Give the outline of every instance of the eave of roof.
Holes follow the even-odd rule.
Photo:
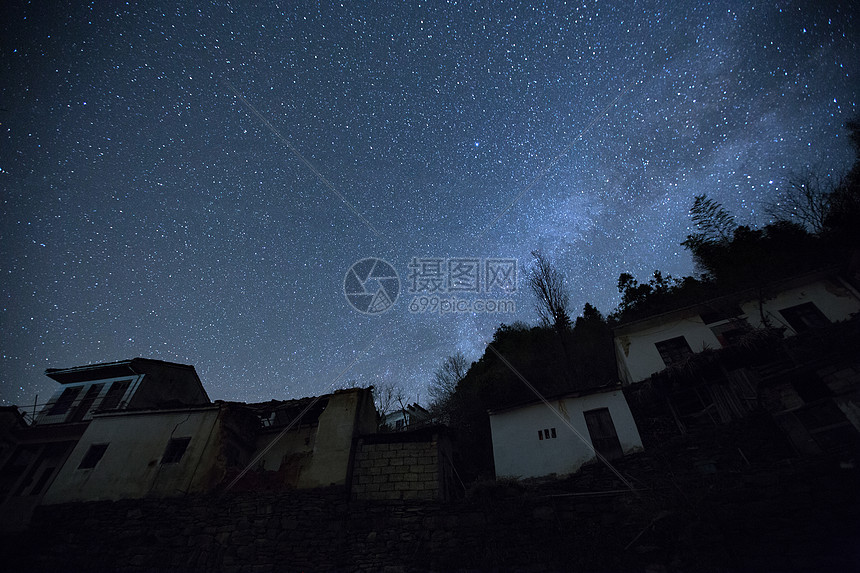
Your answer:
[[[622,384],[619,382],[616,383],[592,387],[576,391],[551,396],[544,399],[550,402],[571,398],[577,398],[595,394],[607,393],[617,391],[622,389]],[[496,409],[488,410],[489,415],[495,415],[543,403],[544,400],[540,398],[535,399],[505,407]]]
[[[46,369],[45,375],[62,384],[67,384],[86,381],[134,375],[145,373],[147,365],[161,364],[173,367],[194,370],[193,365],[188,365],[152,359],[138,357],[130,359],[112,362],[92,364],[61,369],[53,368]]]

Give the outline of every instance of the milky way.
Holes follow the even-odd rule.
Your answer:
[[[689,256],[679,245],[689,231],[688,209],[695,194],[705,193],[723,203],[743,224],[767,224],[766,207],[792,172],[808,167],[838,178],[854,158],[842,124],[857,114],[859,16],[852,4],[787,3],[753,6],[730,3],[558,3],[287,3],[257,7],[217,2],[197,10],[162,8],[159,3],[71,3],[63,8],[7,3],[2,24],[0,187],[2,191],[2,351],[0,398],[5,404],[42,402],[55,388],[43,370],[140,356],[194,364],[211,398],[254,401],[316,395],[347,384],[395,383],[426,404],[426,384],[444,357],[459,350],[475,361],[499,324],[538,320],[522,279],[533,249],[546,253],[565,272],[575,309],[589,301],[609,313],[618,302],[615,282],[622,271],[646,279],[656,268],[678,276],[693,272]],[[516,312],[410,312],[409,263],[414,259],[517,260],[517,289],[490,297],[514,301]],[[354,310],[344,295],[344,277],[352,264],[369,256],[389,261],[401,278],[400,296],[386,312],[369,315]],[[490,292],[458,294],[471,303]]]

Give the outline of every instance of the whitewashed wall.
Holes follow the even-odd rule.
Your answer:
[[[656,347],[655,343],[683,335],[693,352],[700,352],[705,348],[718,349],[722,346],[710,327],[703,322],[696,309],[684,309],[652,320],[642,320],[641,325],[633,325],[626,329],[620,329],[622,333],[615,336],[615,347],[619,378],[625,383],[639,382],[667,368]],[[860,312],[860,302],[853,292],[840,282],[822,279],[813,281],[800,287],[788,288],[759,305],[759,301],[754,299],[743,301],[738,305],[745,314],[741,315],[753,327],[757,328],[762,326],[761,316],[762,310],[773,326],[786,326],[786,335],[794,335],[793,331],[778,311],[807,302],[813,302],[832,323],[847,319],[854,313]]]
[[[217,431],[215,427],[219,414],[217,405],[202,409],[137,413],[128,413],[95,417],[60,471],[45,496],[43,504],[52,504],[79,501],[114,500],[156,495],[169,496],[195,490],[206,475],[206,469],[213,464],[217,453]],[[170,438],[190,437],[191,441],[179,463],[159,464]],[[102,458],[93,469],[77,469],[92,444],[109,443]]]
[[[847,319],[854,313],[860,312],[860,301],[855,297],[854,293],[841,283],[829,280],[820,280],[803,286],[785,290],[774,297],[763,302],[762,307],[765,314],[772,326],[783,326],[787,328],[787,334],[794,334],[793,330],[778,311],[790,307],[812,301],[824,315],[833,323]],[[746,314],[748,322],[755,327],[760,327],[762,323],[758,300],[752,300],[741,303],[741,308]]]
[[[582,465],[595,457],[593,451],[583,412],[600,408],[608,408],[623,451],[627,453],[642,449],[641,439],[623,393],[619,390],[575,398],[567,398],[550,402],[554,410],[573,426],[585,442],[561,421],[543,402],[497,413],[490,415],[496,477],[511,476],[519,478],[539,477],[551,474],[563,475],[576,472]],[[538,430],[556,428],[557,439],[538,440]]]
[[[643,327],[631,334],[615,337],[616,356],[619,367],[619,377],[625,383],[638,382],[667,367],[654,344],[658,342],[681,336],[685,338],[693,352],[700,352],[706,348],[717,349],[722,347],[715,335],[695,311],[684,311],[667,317],[662,322]]]

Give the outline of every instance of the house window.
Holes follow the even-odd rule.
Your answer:
[[[37,495],[41,494],[48,484],[67,453],[74,447],[75,442],[68,441],[66,442],[58,442],[46,444],[43,448],[35,463],[31,467],[25,480],[23,480],[16,495]],[[26,491],[35,480],[35,483],[29,491]],[[34,478],[38,474],[39,476],[37,480]]]
[[[100,407],[101,410],[113,410],[118,407],[128,388],[130,386],[131,380],[121,380],[112,383],[106,395],[102,401]]]
[[[684,336],[681,336],[655,343],[656,348],[667,367],[684,361],[693,354],[691,349]]]
[[[109,444],[106,443],[102,444],[92,444],[77,469],[90,469],[95,467],[102,458]]]
[[[2,502],[8,495],[12,493],[14,485],[36,459],[38,448],[36,445],[25,445],[23,446],[18,446],[8,459],[6,463],[0,471],[0,502]],[[24,480],[26,486],[27,480]]]
[[[749,323],[743,319],[735,319],[723,324],[711,327],[711,330],[717,338],[722,346],[725,347],[735,344],[750,331]]]
[[[167,464],[178,463],[183,456],[191,439],[189,436],[184,438],[174,438],[169,441],[162,457],[161,464]]]
[[[538,430],[538,434],[539,440],[550,439],[558,437],[556,433],[556,428],[551,428],[549,429]]]
[[[29,495],[36,495],[40,494],[55,470],[55,467],[49,467],[44,469],[39,479],[31,491]]]
[[[813,329],[827,326],[831,323],[822,312],[811,302],[805,303],[780,310],[779,312],[793,329],[798,333],[804,332]]]
[[[583,412],[594,450],[599,453],[608,460],[616,459],[623,456],[623,452],[608,408],[602,408]]]
[[[83,398],[78,405],[72,412],[67,421],[71,423],[82,421],[84,417],[89,411],[105,384],[92,384],[87,390]]]
[[[77,396],[80,392],[82,388],[80,385],[76,387],[69,387],[65,388],[61,395],[48,412],[47,415],[52,416],[65,414],[74,402]]]

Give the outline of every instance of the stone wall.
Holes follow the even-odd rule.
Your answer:
[[[608,466],[594,462],[567,479],[528,483],[504,481],[473,484],[466,498],[453,501],[387,500],[354,500],[345,488],[281,491],[246,491],[223,494],[40,506],[27,532],[0,536],[4,552],[3,570],[134,573],[175,571],[245,573],[272,571],[430,572],[437,571],[860,571],[860,487],[860,470],[838,459],[793,457],[779,432],[767,418],[759,416],[698,433],[671,437],[664,434],[646,451],[614,461],[614,469],[635,487],[631,492]],[[387,452],[421,451],[434,443],[424,434],[369,439],[358,452]]]
[[[443,500],[448,498],[447,485],[450,468],[448,462],[450,456],[446,438],[437,430],[430,429],[416,432],[397,432],[363,437],[357,440],[352,483],[352,500]]]
[[[477,485],[467,499],[453,503],[348,501],[345,489],[196,496],[44,506],[38,509],[30,531],[3,538],[5,571],[41,571],[141,573],[151,571],[222,571],[229,573],[276,571],[373,571],[402,572],[511,570],[532,571],[620,571],[855,570],[860,562],[857,471],[816,465],[772,464],[742,466],[735,470],[704,474],[690,464],[685,468],[639,454],[620,461],[616,469],[636,480],[638,492],[625,491],[601,465],[588,468],[573,481],[554,482],[545,487],[500,482]],[[584,491],[586,480],[601,489]]]

